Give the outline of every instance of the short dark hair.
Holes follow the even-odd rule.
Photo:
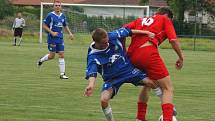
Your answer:
[[[93,41],[98,42],[100,42],[103,38],[107,37],[107,33],[106,30],[105,30],[102,28],[99,28],[95,29],[92,33],[92,37]]]
[[[56,2],[57,3],[61,4],[61,1],[59,0],[54,0],[53,2],[53,6]]]
[[[171,9],[166,7],[160,7],[162,8],[158,8],[157,13],[157,14],[162,15],[167,14],[170,19],[174,18],[173,17],[173,13]]]

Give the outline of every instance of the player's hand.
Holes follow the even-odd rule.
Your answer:
[[[92,96],[93,92],[93,87],[89,85],[85,88],[84,95],[85,96],[89,96],[87,97]]]
[[[176,69],[179,70],[183,67],[183,59],[181,59],[179,58],[176,62]]]
[[[71,33],[70,35],[69,33],[69,37],[72,41],[74,39],[74,35]]]
[[[51,32],[51,35],[54,37],[58,36],[58,32]]]
[[[150,38],[154,38],[155,36],[155,34],[151,32],[148,32],[148,35]]]

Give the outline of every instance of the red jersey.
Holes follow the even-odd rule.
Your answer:
[[[140,34],[132,35],[132,40],[128,50],[128,53],[130,53],[137,48],[138,48],[145,43],[145,42],[150,41],[157,46],[158,46],[167,38],[170,40],[168,41],[172,41],[176,40],[176,34],[172,21],[165,15],[160,15],[156,14],[156,15],[149,17],[139,18],[134,21],[131,22],[123,26],[126,27],[127,27],[131,29],[146,30],[154,33],[155,34],[155,38],[151,39],[153,38],[148,37],[148,35],[144,35]]]

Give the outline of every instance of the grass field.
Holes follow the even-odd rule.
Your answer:
[[[0,51],[1,55],[0,64],[0,121],[104,121],[104,117],[99,105],[99,94],[102,81],[100,77],[98,79],[96,89],[92,97],[83,97],[83,91],[88,82],[84,80],[85,72],[87,47],[90,42],[90,38],[87,39],[83,36],[76,36],[75,40],[71,42],[66,41],[65,48],[66,72],[70,79],[66,80],[59,80],[57,59],[44,63],[41,68],[37,68],[36,64],[36,60],[47,52],[46,44],[38,44],[37,39],[32,37],[24,38],[24,42],[22,46],[12,46],[12,42],[10,37],[0,37]],[[173,67],[176,60],[176,56],[172,49],[160,49],[161,53],[169,69],[175,88],[175,95],[174,102],[178,112],[177,121],[215,121],[214,113],[215,115],[215,85],[214,81],[215,77],[215,52],[205,51],[196,51],[184,50],[185,58],[184,70],[178,71]],[[114,115],[116,121],[135,121],[136,103],[139,88],[126,84],[120,90],[117,96],[111,101]],[[152,94],[150,99],[148,117],[149,121],[157,121],[157,120],[161,113],[160,103],[158,98]]]

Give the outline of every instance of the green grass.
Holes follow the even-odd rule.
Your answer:
[[[96,89],[92,97],[83,97],[83,92],[87,82],[84,78],[85,74],[86,58],[87,49],[91,39],[86,35],[81,34],[79,35],[75,35],[76,39],[71,42],[66,40],[65,47],[66,72],[70,79],[66,80],[59,80],[57,59],[44,63],[40,69],[36,67],[36,60],[47,52],[47,48],[45,43],[38,45],[36,37],[25,37],[24,42],[22,46],[11,46],[12,42],[10,37],[0,37],[0,50],[1,54],[0,67],[0,121],[104,121],[104,117],[99,105],[99,94],[102,81],[100,77],[98,79]],[[174,102],[178,112],[177,121],[214,121],[215,107],[214,103],[215,101],[215,85],[214,81],[215,77],[215,52],[205,51],[196,51],[184,50],[185,58],[184,68],[180,71],[178,71],[173,67],[176,60],[176,56],[172,49],[160,49],[162,57],[164,58],[170,72],[175,88],[175,95]],[[136,109],[136,102],[139,88],[126,84],[120,90],[117,96],[111,101],[114,115],[116,121],[134,121]],[[160,103],[158,98],[152,94],[150,99],[148,117],[149,121],[156,121],[161,113]]]
[[[215,51],[215,39],[198,38],[195,41],[194,38],[179,38],[179,39],[181,43],[182,49],[189,50],[205,51]],[[161,48],[171,48],[171,47],[168,41],[165,41],[161,46]]]

